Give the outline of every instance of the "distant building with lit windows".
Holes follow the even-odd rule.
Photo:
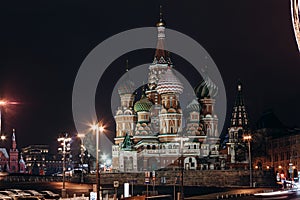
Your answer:
[[[24,160],[26,164],[27,173],[35,175],[48,175],[53,174],[58,172],[62,172],[62,155],[60,154],[53,154],[49,152],[49,145],[39,144],[37,145],[30,145],[24,148],[22,148],[22,155]]]
[[[255,143],[253,144],[254,154],[253,165],[255,169],[274,170],[274,172],[284,178],[298,177],[298,171],[300,168],[300,129],[295,128],[291,129],[282,124],[280,120],[277,118],[273,112],[269,110],[265,112],[257,122],[257,129],[254,134]]]
[[[43,174],[46,169],[48,168],[46,166],[46,162],[49,158],[49,145],[30,145],[22,149],[22,153],[23,159],[25,159],[27,171],[31,174]]]

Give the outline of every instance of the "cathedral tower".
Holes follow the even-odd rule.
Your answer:
[[[179,80],[174,74],[171,68],[168,68],[163,77],[159,81],[157,87],[157,91],[161,96],[161,108],[159,116],[160,125],[159,126],[160,130],[159,131],[159,140],[162,142],[171,142],[174,138],[178,136],[177,134],[182,132],[182,112],[179,101],[179,96],[183,91],[183,85]]]
[[[10,170],[8,170],[12,173],[16,173],[19,172],[18,161],[18,157],[19,153],[17,147],[16,149],[17,143],[16,145],[15,129],[13,129],[12,140],[12,148],[10,149],[9,164]]]
[[[231,117],[230,126],[228,129],[228,138],[229,140],[227,144],[228,152],[228,153],[231,157],[231,163],[242,162],[246,161],[247,157],[245,153],[246,149],[245,147],[245,143],[243,140],[243,135],[249,131],[249,124],[248,113],[247,113],[244,101],[242,90],[242,84],[239,80],[237,86],[237,94]]]
[[[214,113],[215,99],[216,95],[217,97],[218,92],[218,88],[212,80],[207,76],[206,76],[202,82],[195,88],[195,93],[198,98],[199,103],[201,108],[200,113],[200,131],[204,131],[206,135],[206,138],[202,145],[204,149],[208,149],[210,153],[210,157],[219,156],[219,141],[218,122],[218,118],[215,112]]]
[[[155,133],[159,132],[159,122],[158,115],[160,110],[161,98],[157,91],[157,85],[159,80],[167,70],[169,66],[172,66],[172,63],[170,59],[169,54],[165,49],[165,25],[166,25],[162,15],[162,10],[160,10],[160,17],[158,23],[156,24],[157,30],[157,42],[156,49],[153,60],[152,64],[149,66],[148,81],[148,90],[146,91],[146,95],[148,98],[153,104],[153,108],[151,111],[151,120],[152,128]]]
[[[116,127],[116,133],[115,144],[118,144],[123,141],[126,134],[127,132],[131,137],[133,136],[133,132],[135,128],[136,116],[133,109],[133,104],[135,96],[135,86],[128,76],[128,74],[126,75],[125,73],[125,81],[119,86],[118,91],[120,97],[121,105],[117,110],[116,113],[115,117]],[[128,62],[127,60],[126,73],[128,70]]]

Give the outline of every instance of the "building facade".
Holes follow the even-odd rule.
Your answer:
[[[173,167],[183,167],[187,169],[216,169],[221,167],[219,156],[219,144],[218,117],[214,111],[215,97],[217,95],[218,89],[214,83],[207,76],[195,89],[196,97],[186,108],[182,109],[180,103],[179,98],[184,89],[183,85],[176,76],[169,54],[165,49],[165,22],[160,14],[160,19],[157,25],[157,46],[152,64],[149,67],[147,84],[144,85],[140,97],[137,97],[134,87],[134,82],[128,79],[118,88],[121,104],[117,110],[115,115],[116,127],[116,132],[115,145],[112,146],[112,168],[116,171],[127,172],[155,170],[160,168]],[[185,128],[182,124],[186,124]]]
[[[19,172],[19,161],[18,163],[19,153],[17,147],[15,135],[15,129],[13,129],[12,142],[12,148],[10,150],[9,160],[10,172],[16,173]]]
[[[62,172],[62,157],[60,154],[54,155],[49,152],[49,145],[46,145],[40,144],[38,145],[30,145],[26,147],[22,148],[22,158],[24,158],[26,165],[27,173],[35,175],[48,175],[53,174],[58,172]]]

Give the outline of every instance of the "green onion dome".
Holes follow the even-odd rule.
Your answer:
[[[149,112],[152,106],[152,102],[149,101],[147,97],[143,96],[141,99],[134,104],[134,111],[137,112],[143,112],[141,111]]]

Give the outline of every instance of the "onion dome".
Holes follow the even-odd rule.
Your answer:
[[[156,88],[158,93],[160,94],[167,93],[174,93],[181,94],[183,91],[183,86],[179,79],[175,76],[171,69],[172,68],[168,68],[167,70],[161,79],[158,81],[157,88]]]
[[[187,112],[191,112],[195,111],[196,112],[200,112],[200,108],[201,110],[199,102],[195,99],[193,99],[191,103],[187,105]]]
[[[120,85],[118,88],[118,91],[119,95],[126,94],[133,94],[135,90],[135,85],[133,81],[131,81],[127,72],[129,71],[128,68],[128,59],[126,62],[126,73],[124,79],[124,80]]]
[[[143,95],[143,97],[138,101],[134,104],[134,111],[137,112],[146,111],[144,112],[149,112],[152,106],[153,105],[151,101],[147,100],[149,99]]]
[[[206,76],[206,77],[195,89],[195,93],[197,97],[201,99],[206,98],[212,98],[216,97],[218,92],[218,88],[208,76]]]
[[[124,81],[118,88],[118,91],[119,95],[126,94],[130,94],[134,93],[135,89],[135,85],[133,81],[129,80]]]

